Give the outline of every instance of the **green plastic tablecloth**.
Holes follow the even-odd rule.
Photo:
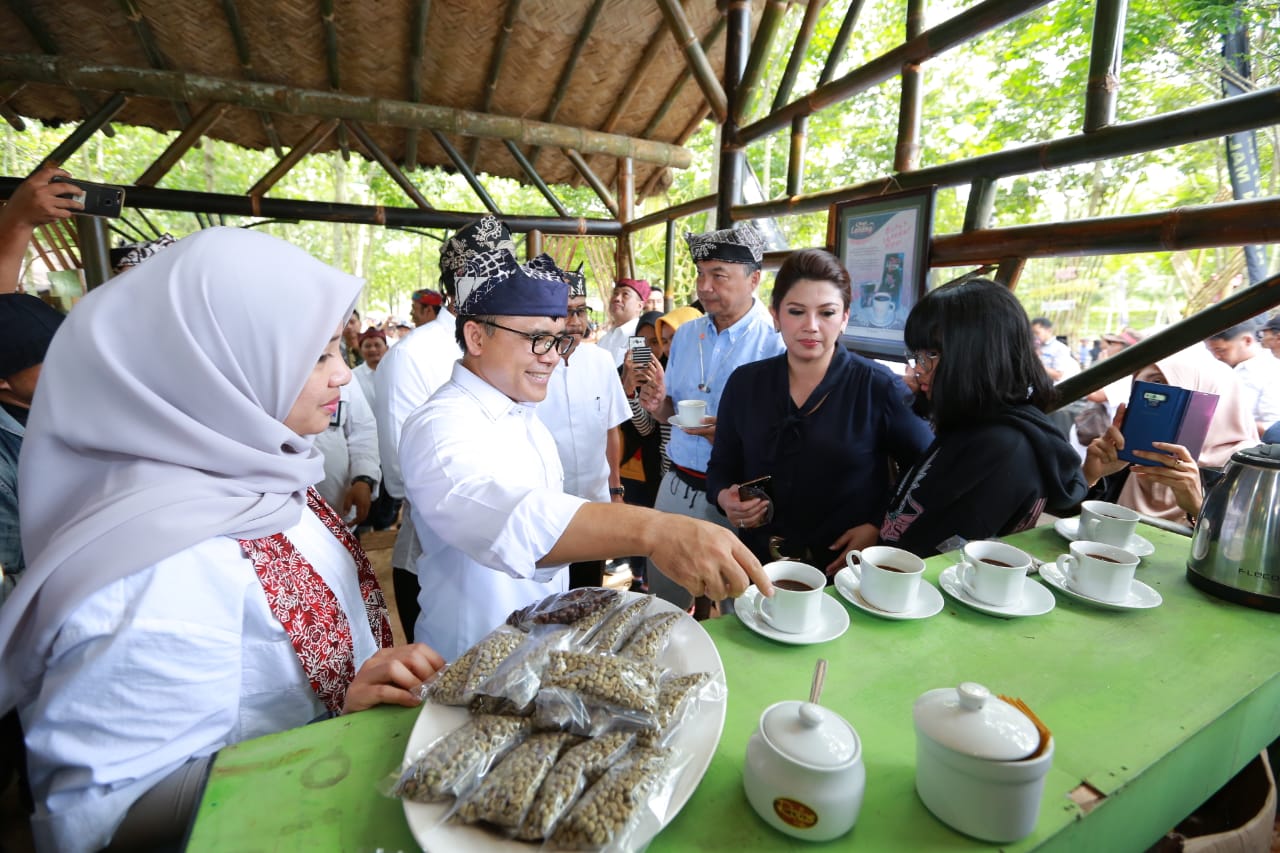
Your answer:
[[[914,793],[915,743],[911,714],[913,700],[926,690],[972,680],[1025,700],[1054,732],[1056,749],[1036,830],[1010,850],[1143,850],[1203,801],[1280,733],[1280,616],[1228,604],[1191,588],[1184,577],[1188,539],[1143,525],[1139,530],[1158,549],[1138,568],[1138,578],[1160,592],[1165,602],[1153,611],[1117,612],[1097,609],[1056,592],[1057,608],[1040,617],[1001,621],[947,598],[941,614],[919,621],[884,621],[847,604],[851,626],[840,639],[816,646],[787,646],[756,635],[733,616],[704,623],[723,658],[730,693],[724,732],[706,776],[684,809],[650,846],[653,851],[813,849],[854,845],[860,850],[958,850],[990,848],[951,830],[930,815]],[[391,708],[370,711],[235,745],[219,753],[189,840],[192,851],[388,851],[417,849],[398,802],[378,795],[380,780],[397,766],[418,711]],[[805,697],[816,658],[830,661],[822,703],[848,718],[862,739],[867,776],[865,801],[853,832],[825,846],[798,841],[773,831],[747,805],[741,776],[746,745],[762,710],[775,701]],[[1052,560],[1066,545],[1049,527],[1008,538],[1037,557]],[[1067,796],[1084,782],[1098,792],[1088,814]],[[941,556],[928,561],[926,577],[934,583],[949,561]]]

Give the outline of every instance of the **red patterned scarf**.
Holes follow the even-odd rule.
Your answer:
[[[252,561],[272,612],[288,633],[295,651],[316,695],[335,716],[341,712],[347,690],[355,674],[353,643],[350,624],[334,593],[285,535],[279,533],[263,538],[239,541],[245,555]],[[375,639],[383,649],[393,644],[384,597],[366,554],[345,524],[313,487],[307,491],[307,506],[344,546],[355,560],[367,618]]]

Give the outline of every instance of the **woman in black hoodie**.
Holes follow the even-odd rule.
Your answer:
[[[1056,393],[1033,347],[1031,327],[1025,311],[1007,287],[983,278],[948,284],[930,292],[912,309],[903,332],[908,350],[908,381],[917,387],[916,410],[931,420],[937,437],[920,461],[902,478],[881,527],[881,541],[926,557],[953,550],[965,541],[1003,536],[1033,526],[1044,509],[1060,512],[1080,503],[1087,491],[1078,454],[1044,413]]]

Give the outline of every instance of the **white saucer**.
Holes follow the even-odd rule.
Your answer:
[[[953,565],[942,572],[939,578],[939,583],[943,590],[960,602],[974,609],[997,617],[1008,618],[1043,615],[1053,610],[1057,602],[1052,592],[1030,578],[1025,579],[1021,601],[1017,605],[999,606],[980,601],[970,595],[959,582],[958,567]]]
[[[673,414],[667,421],[668,425],[674,428],[687,429],[700,428],[705,426],[709,426],[712,424],[696,423],[686,423],[682,422]]]
[[[843,568],[835,575],[835,586],[838,593],[853,605],[870,614],[889,620],[913,620],[929,618],[941,611],[944,605],[943,595],[927,580],[922,579],[916,595],[915,605],[911,610],[902,612],[891,612],[880,609],[866,601],[860,594],[860,583],[849,568]]]
[[[1122,549],[1138,557],[1148,556],[1154,553],[1155,547],[1150,541],[1135,533]],[[1056,532],[1069,541],[1075,541],[1079,538],[1079,517],[1059,519],[1053,525]]]
[[[1120,610],[1132,610],[1151,609],[1161,605],[1162,597],[1157,591],[1144,583],[1135,579],[1132,583],[1127,601],[1120,603],[1100,600],[1083,594],[1069,587],[1063,574],[1054,563],[1045,563],[1041,570],[1041,575],[1051,587],[1077,600],[1105,609]]]
[[[758,589],[752,584],[735,603],[734,612],[745,626],[756,633],[779,642],[795,645],[807,645],[821,643],[836,639],[846,632],[850,623],[848,612],[833,598],[824,593],[821,611],[821,624],[813,630],[801,633],[782,632],[756,618],[755,608],[759,593]]]

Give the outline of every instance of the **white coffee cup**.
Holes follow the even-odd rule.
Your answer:
[[[1067,585],[1075,591],[1087,597],[1113,603],[1123,603],[1128,599],[1139,559],[1121,548],[1101,542],[1078,540],[1070,544],[1070,553],[1058,556],[1056,564],[1065,577]]]
[[[878,321],[885,321],[896,309],[896,307],[890,294],[880,293],[873,295],[871,308],[874,319]]]
[[[826,582],[826,575],[820,570],[810,565],[793,561],[777,561],[766,564],[763,568],[774,586],[774,594],[771,599],[761,595],[756,599],[755,612],[758,619],[779,631],[787,633],[802,633],[818,628],[821,618],[821,610]]]
[[[1125,548],[1134,534],[1140,517],[1138,513],[1126,507],[1102,501],[1085,501],[1081,506],[1077,538],[1081,540],[1099,542]]]
[[[899,613],[909,611],[914,605],[918,589],[925,566],[923,560],[910,552],[888,546],[874,546],[860,550],[853,550],[847,553],[845,559],[848,569],[859,582],[861,596],[866,602],[883,611]]]
[[[707,405],[706,401],[692,399],[688,400],[682,400],[677,403],[677,409],[676,418],[680,425],[688,427],[694,427],[701,426],[705,417]]]
[[[1027,573],[1031,565],[1031,558],[1024,552],[1014,547],[998,541],[982,540],[967,543],[962,550],[961,561],[958,567],[959,582],[965,591],[976,600],[995,606],[1004,607],[1013,606],[1021,602]]]

